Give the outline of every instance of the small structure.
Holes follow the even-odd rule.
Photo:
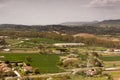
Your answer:
[[[29,65],[31,64],[26,64],[26,66],[23,66],[24,71],[28,72],[32,72],[33,70],[33,68]]]
[[[61,47],[65,47],[78,46],[82,46],[86,44],[82,43],[57,43],[55,44],[54,45],[54,46]]]
[[[120,52],[120,49],[114,49],[114,52]]]
[[[61,51],[59,50],[53,50],[52,52],[56,54],[61,54]]]
[[[3,49],[3,51],[8,52],[11,50],[9,49]]]
[[[68,58],[77,58],[79,56],[76,54],[70,54],[69,53]]]
[[[107,52],[120,52],[120,49],[108,49]]]
[[[52,52],[56,54],[61,54],[69,52],[68,51],[68,49],[64,48],[58,48],[52,51]]]
[[[95,69],[91,69],[87,70],[87,73],[85,74],[92,76],[96,74],[96,73]]]

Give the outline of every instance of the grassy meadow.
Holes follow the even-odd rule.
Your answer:
[[[120,61],[120,56],[116,56],[112,55],[114,56],[104,56],[100,58],[104,61]]]
[[[53,54],[49,55],[49,54],[42,55],[38,53],[33,53],[35,54],[29,53],[24,54],[26,53],[22,54],[24,53],[1,53],[0,56],[5,56],[5,58],[1,59],[0,60],[4,60],[2,61],[8,60],[12,62],[13,61],[14,62],[19,61],[23,61],[27,63],[30,63],[32,67],[33,66],[35,68],[39,68],[41,74],[42,73],[54,73],[63,71],[63,70],[57,67],[57,64],[59,60],[59,56],[62,56],[60,55]],[[27,57],[28,55],[31,59],[31,61],[29,62],[26,61],[25,57]]]

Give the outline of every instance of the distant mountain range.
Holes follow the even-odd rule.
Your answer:
[[[116,35],[116,34],[120,35],[120,19],[116,20],[105,20],[100,22],[96,21],[92,22],[67,22],[57,25],[44,25],[46,26],[38,25],[30,25],[32,26],[28,25],[24,25],[8,24],[1,24],[0,27],[0,31],[34,31],[41,32],[50,31],[48,32],[56,31],[61,33],[72,34],[83,33],[98,34],[109,34]]]
[[[120,19],[116,19],[118,20],[108,20],[100,21],[86,22],[67,22],[61,23],[61,25],[74,26],[93,26],[106,27],[120,27]]]
[[[91,22],[67,22],[61,23],[61,25],[74,26],[84,26],[82,25],[86,26],[84,25],[90,25],[88,26],[93,25],[99,23],[98,21],[95,21]]]
[[[102,27],[120,27],[120,19],[116,19],[118,20],[105,20],[98,23],[99,26]]]

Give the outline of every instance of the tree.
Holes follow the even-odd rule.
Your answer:
[[[0,39],[0,45],[6,45],[7,44],[5,40],[6,39]]]
[[[27,62],[31,62],[32,61],[30,56],[26,56],[25,59]]]

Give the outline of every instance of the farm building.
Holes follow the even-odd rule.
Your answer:
[[[67,53],[68,51],[68,49],[64,48],[59,48],[52,51],[52,52],[56,54]]]
[[[75,46],[81,46],[86,44],[82,43],[55,43],[54,46],[62,47],[66,47]]]

